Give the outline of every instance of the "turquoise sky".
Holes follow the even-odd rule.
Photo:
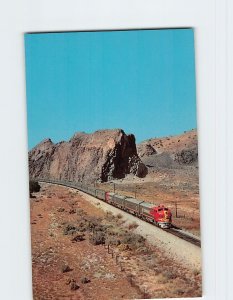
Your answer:
[[[157,136],[173,135],[196,127],[195,61],[194,52],[194,33],[192,29],[177,29],[175,30],[146,30],[89,32],[25,34],[26,72],[28,133],[29,149],[33,147],[43,139],[49,137],[55,142],[68,139],[77,131],[92,132],[99,129],[112,128],[122,128],[127,133],[135,133],[137,142]]]

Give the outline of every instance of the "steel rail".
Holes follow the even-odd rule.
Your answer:
[[[194,237],[189,234],[185,233],[182,229],[172,224],[173,227],[168,229],[163,229],[153,223],[148,221],[141,218],[139,219],[141,220],[154,225],[160,229],[178,237],[186,241],[195,245],[196,246],[201,247],[201,240],[197,238],[199,237]],[[69,187],[80,191],[89,195],[90,195],[76,186],[75,182],[69,182],[61,181],[46,179],[36,178],[31,179],[39,182],[43,182],[51,184],[59,185]],[[95,197],[97,199],[102,201],[104,200]],[[128,212],[124,210],[124,212],[128,213],[130,212]],[[112,205],[106,202],[104,202],[110,205]],[[91,196],[94,197],[92,194]]]

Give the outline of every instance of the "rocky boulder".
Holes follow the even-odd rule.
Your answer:
[[[174,160],[180,164],[190,165],[191,164],[197,163],[198,159],[198,150],[196,146],[195,148],[189,149],[183,149],[182,151],[178,152],[174,155]]]
[[[100,130],[91,134],[81,133],[77,133],[67,142],[62,142],[55,144],[49,139],[44,140],[35,147],[29,153],[29,172],[31,178],[39,178],[37,177],[65,180],[91,182],[98,181],[105,182],[109,180],[123,178],[128,174],[133,174],[139,177],[144,177],[147,173],[147,169],[138,156],[135,141],[134,134],[126,135],[124,131],[120,129],[114,130]]]

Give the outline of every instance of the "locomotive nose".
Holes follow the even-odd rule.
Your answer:
[[[170,218],[170,213],[168,211],[164,211],[164,219],[169,220]]]

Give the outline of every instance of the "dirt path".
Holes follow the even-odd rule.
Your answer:
[[[162,230],[127,213],[121,210],[91,196],[79,191],[78,193],[84,197],[88,201],[92,204],[106,211],[111,211],[114,215],[121,213],[124,219],[126,220],[125,224],[126,226],[130,223],[135,222],[139,225],[135,230],[135,232],[147,238],[150,243],[158,247],[167,254],[178,261],[186,266],[190,267],[194,270],[201,269],[201,249],[198,247],[188,242],[166,232]]]

